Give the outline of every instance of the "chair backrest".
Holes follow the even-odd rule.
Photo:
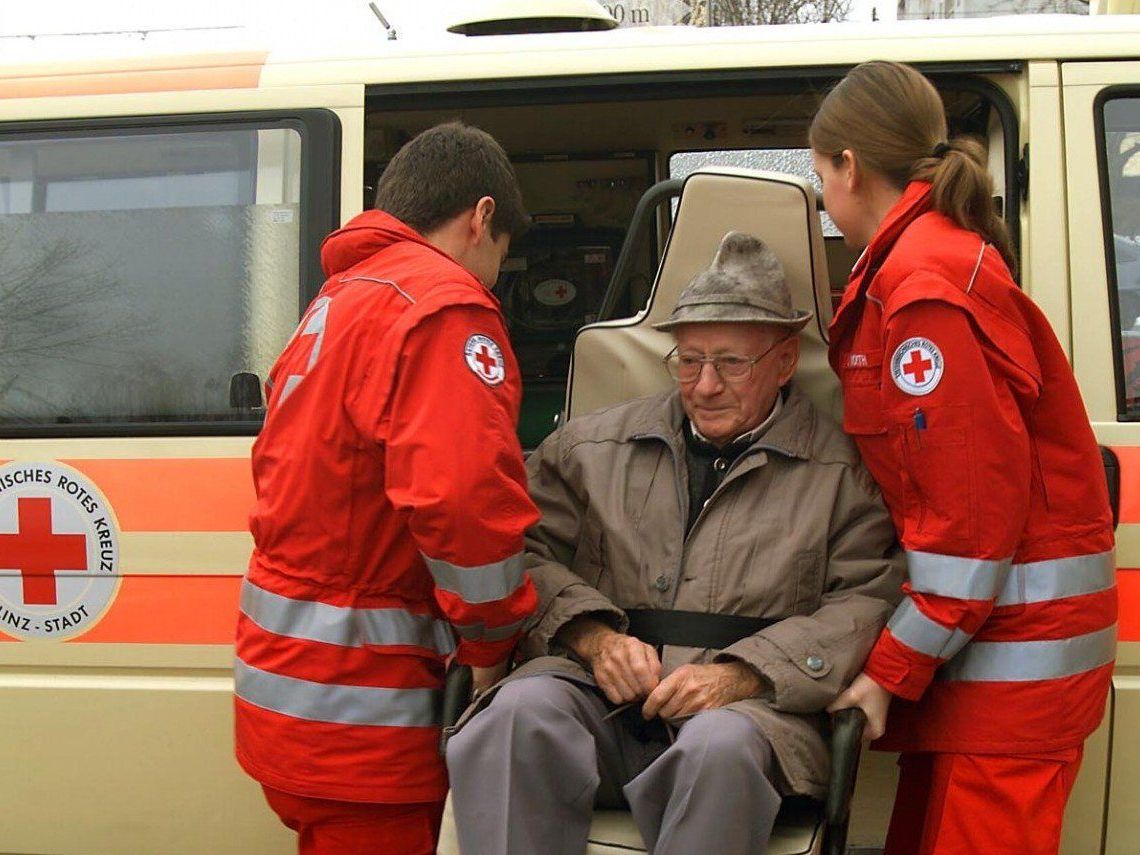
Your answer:
[[[743,231],[762,239],[775,253],[785,269],[794,307],[814,311],[815,317],[801,333],[801,353],[796,381],[822,410],[838,418],[841,406],[838,384],[827,363],[827,329],[832,313],[826,256],[814,188],[805,180],[791,175],[712,166],[693,173],[685,181],[673,226],[647,307],[632,318],[597,323],[584,327],[576,337],[567,396],[567,417],[577,416],[614,403],[666,389],[672,383],[661,362],[673,345],[672,335],[654,330],[651,325],[668,317],[682,290],[695,274],[710,264],[723,236],[731,230]]]

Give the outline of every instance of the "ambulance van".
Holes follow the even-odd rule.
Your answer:
[[[1019,283],[1044,310],[1072,361],[1104,458],[1116,508],[1121,609],[1117,666],[1104,724],[1090,740],[1066,820],[1065,853],[1133,853],[1140,838],[1140,113],[1140,17],[1103,15],[725,28],[616,28],[597,5],[549,0],[538,17],[467,18],[451,29],[408,37],[381,24],[279,39],[233,30],[127,39],[85,35],[5,48],[0,55],[0,853],[285,853],[295,844],[232,757],[231,666],[240,579],[249,556],[250,448],[262,416],[259,384],[322,281],[317,250],[325,234],[370,205],[377,177],[403,141],[440,121],[459,117],[496,135],[513,159],[535,227],[513,247],[497,287],[524,377],[523,445],[534,448],[563,412],[577,331],[647,316],[685,179],[703,171],[761,170],[759,181],[812,181],[805,133],[820,96],[853,65],[873,57],[914,63],[940,88],[952,130],[987,142],[996,191],[1020,258]],[[848,843],[881,847],[894,789],[893,757],[864,754]],[[824,250],[811,274],[825,277],[824,305],[841,291],[853,259],[824,213],[810,225]],[[835,380],[821,370],[814,378],[816,399],[835,395]],[[564,19],[551,10],[593,7]]]

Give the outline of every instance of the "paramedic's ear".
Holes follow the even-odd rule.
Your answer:
[[[473,243],[480,244],[485,234],[488,238],[492,237],[491,230],[496,204],[494,199],[488,195],[479,199],[474,208],[471,223]]]
[[[844,182],[845,188],[848,192],[854,192],[863,179],[863,169],[852,149],[844,149],[839,156],[841,162],[839,169]]]

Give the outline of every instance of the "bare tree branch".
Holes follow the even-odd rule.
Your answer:
[[[692,21],[693,25],[732,26],[759,24],[812,23],[840,21],[845,19],[850,11],[850,0],[699,0],[694,6]]]

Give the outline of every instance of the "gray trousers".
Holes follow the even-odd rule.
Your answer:
[[[732,710],[710,710],[694,716],[682,726],[673,745],[666,738],[634,734],[624,715],[606,720],[609,708],[595,690],[558,677],[539,675],[506,683],[488,705],[448,741],[447,754],[456,827],[462,855],[583,855],[596,799],[602,807],[618,807],[623,793],[648,850],[656,855],[691,855],[702,852],[720,855],[764,855],[781,799],[770,781],[773,759],[771,746],[753,720]]]

